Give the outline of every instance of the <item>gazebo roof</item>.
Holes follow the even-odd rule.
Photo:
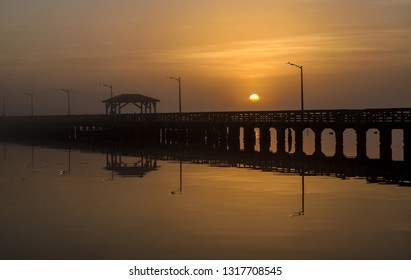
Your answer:
[[[160,102],[160,100],[143,95],[139,94],[122,94],[118,95],[108,99],[101,101],[104,103],[141,103],[154,102],[152,103]]]

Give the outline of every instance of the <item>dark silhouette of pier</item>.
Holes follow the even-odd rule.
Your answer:
[[[304,155],[303,146],[303,131],[310,128],[314,135],[314,157],[325,157],[322,153],[322,134],[325,129],[331,129],[335,137],[335,158],[344,158],[344,131],[348,129],[354,130],[356,134],[356,159],[367,159],[367,131],[374,129],[378,131],[379,139],[380,159],[387,161],[392,160],[392,131],[397,129],[403,132],[403,147],[404,161],[411,161],[411,108],[389,108],[387,109],[338,110],[253,111],[225,112],[158,113],[89,115],[51,116],[0,117],[0,137],[13,139],[28,137],[49,139],[53,138],[68,139],[108,139],[112,140],[131,139],[136,139],[154,143],[194,145],[218,147],[222,150],[239,150],[242,145],[245,152],[253,152],[257,141],[255,129],[259,129],[259,145],[261,153],[269,153],[272,135],[270,131],[274,128],[276,137],[276,149],[275,156],[280,157],[287,156],[286,146],[291,144],[290,137],[286,134],[290,129],[294,131],[293,151],[295,156]]]
[[[339,178],[343,180],[353,178],[362,178],[369,183],[376,183],[406,186],[411,186],[411,161],[397,161],[378,159],[341,158],[335,155],[331,157],[319,157],[315,155],[304,155],[287,154],[281,157],[271,153],[264,153],[256,151],[250,152],[242,150],[233,150],[223,149],[215,145],[189,145],[169,143],[148,143],[135,141],[125,142],[100,141],[83,139],[71,140],[63,140],[55,139],[44,141],[45,140],[21,139],[18,143],[32,146],[44,146],[55,149],[64,149],[68,151],[67,165],[70,172],[70,152],[74,150],[96,153],[105,154],[106,158],[103,169],[111,171],[113,176],[142,177],[161,168],[159,161],[174,161],[182,163],[201,164],[209,165],[213,167],[224,167],[241,168],[266,172],[273,172],[306,176],[327,176]]]

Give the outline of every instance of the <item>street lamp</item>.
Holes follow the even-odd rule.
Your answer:
[[[101,86],[105,87],[110,88],[110,99],[114,98],[113,97],[113,88],[112,84],[102,83],[100,83],[100,87]],[[115,112],[114,111],[114,108],[112,104],[111,105],[111,113]],[[106,114],[108,113],[107,106],[106,104]]]
[[[172,79],[178,81],[179,89],[179,113],[181,113],[182,112],[181,107],[181,77],[169,77],[167,78]]]
[[[299,68],[300,69],[301,79],[300,77],[301,85],[301,120],[303,123],[304,119],[304,108],[303,81],[303,66],[292,63],[289,61],[287,64],[291,66],[294,66]],[[302,193],[301,210],[296,214],[291,215],[293,216],[297,215],[299,216],[304,215],[304,207],[305,187],[305,180],[304,175],[305,177],[304,165],[304,161],[301,162],[302,166]]]
[[[298,65],[290,62],[289,62],[286,64],[300,68],[301,76],[301,105],[302,119],[303,117],[304,109],[304,105],[303,88],[303,66]]]
[[[70,116],[70,93],[69,89],[65,89],[64,88],[60,89],[61,92],[65,92],[67,93],[68,103],[67,102],[68,106],[68,116]]]
[[[4,96],[2,97],[3,109],[2,116],[5,116],[5,106],[6,100],[5,102],[5,97]]]
[[[33,94],[29,93],[25,93],[25,95],[30,96],[31,100],[31,116],[34,116],[33,101]]]
[[[100,86],[102,86],[110,88],[110,98],[114,97],[113,96],[113,86],[111,84],[101,83],[100,82]]]

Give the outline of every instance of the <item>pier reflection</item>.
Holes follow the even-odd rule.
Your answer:
[[[98,146],[89,146],[78,142],[79,149],[97,152],[103,152],[107,154],[107,160],[106,169],[113,170],[119,175],[130,176],[143,176],[147,173],[158,169],[157,160],[178,160],[182,169],[182,162],[229,167],[246,168],[268,172],[275,172],[301,174],[303,180],[305,176],[330,176],[345,179],[353,177],[360,177],[371,183],[381,183],[408,186],[411,182],[411,162],[376,159],[365,159],[330,157],[320,157],[305,155],[299,155],[287,154],[281,157],[277,157],[271,153],[248,152],[236,150],[221,150],[198,146],[158,145],[134,145],[114,144]],[[134,157],[135,163],[125,163],[121,161],[122,156]]]
[[[67,168],[63,169],[60,170],[59,174],[63,176],[68,175],[70,175],[71,171],[71,153],[72,149],[71,144],[70,142],[69,145],[67,147],[67,159],[66,164],[67,162]]]
[[[180,162],[180,170],[182,174],[182,162],[204,164],[215,166],[219,166],[251,169],[266,172],[275,172],[293,174],[300,174],[303,180],[302,188],[304,192],[304,176],[330,176],[342,179],[355,178],[363,178],[369,183],[380,183],[407,186],[411,186],[411,162],[379,159],[364,159],[340,157],[329,157],[301,154],[285,154],[279,156],[270,152],[258,152],[242,151],[237,149],[229,150],[217,149],[209,146],[189,145],[177,145],[129,143],[73,141],[37,143],[19,143],[21,144],[47,146],[48,147],[68,150],[69,171],[70,169],[70,155],[72,149],[88,152],[102,153],[106,155],[106,162],[102,169],[111,170],[113,175],[136,177],[141,177],[160,168],[158,160],[176,161]],[[6,155],[6,145],[3,143],[3,154]],[[182,175],[180,174],[180,185],[182,185]]]
[[[177,190],[173,190],[169,192],[170,195],[183,194],[183,173],[182,160],[179,160],[179,188],[177,192]]]

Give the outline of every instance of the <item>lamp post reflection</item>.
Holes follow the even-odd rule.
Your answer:
[[[301,176],[301,207],[300,211],[290,214],[289,217],[298,216],[304,216],[305,212],[305,177],[304,164],[302,165]]]
[[[69,175],[71,171],[71,148],[69,144],[68,151],[68,158],[67,162],[68,164],[68,168],[65,170],[60,170],[59,174],[62,175]]]
[[[182,160],[180,160],[180,194],[182,194],[182,187],[183,183],[182,176]]]
[[[179,193],[180,195],[183,194],[183,179],[182,175],[183,171],[182,165],[182,161],[180,158],[179,163]],[[177,191],[172,191],[168,194],[172,195],[176,195],[177,193]]]
[[[25,166],[25,168],[33,168],[34,166],[34,145],[31,145],[31,161],[30,163],[26,163]]]

